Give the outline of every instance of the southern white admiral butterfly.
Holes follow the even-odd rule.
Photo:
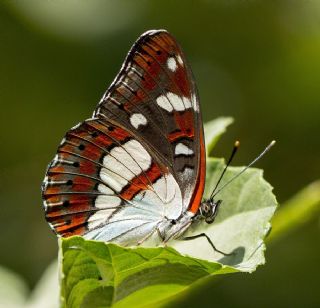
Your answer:
[[[119,73],[100,101],[91,118],[77,125],[67,132],[58,149],[57,154],[49,166],[42,187],[42,193],[46,218],[52,228],[58,236],[66,237],[80,235],[87,239],[118,243],[122,245],[137,245],[147,242],[154,244],[180,238],[195,220],[203,219],[208,223],[213,222],[218,207],[221,201],[215,202],[211,199],[201,202],[204,189],[206,164],[204,137],[198,94],[191,70],[180,47],[174,38],[166,30],[152,30],[143,34],[132,47]]]

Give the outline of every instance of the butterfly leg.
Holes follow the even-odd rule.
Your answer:
[[[232,253],[226,253],[221,251],[215,247],[215,246],[209,237],[204,233],[202,233],[192,236],[184,237],[180,239],[183,240],[193,240],[201,237],[205,237],[211,246],[214,250],[215,251],[226,256],[230,256],[234,254]]]

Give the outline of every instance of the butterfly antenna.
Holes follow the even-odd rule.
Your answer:
[[[210,198],[211,200],[228,185],[243,173],[254,164],[263,156],[265,155],[276,142],[274,139],[249,165],[248,165],[241,170],[240,172],[233,177],[227,182],[218,190],[213,194],[212,194]]]
[[[214,196],[214,194],[224,175],[228,167],[232,161],[240,145],[240,142],[238,141],[236,141],[234,145],[233,149],[228,161],[215,186],[212,192],[209,200],[212,200]]]

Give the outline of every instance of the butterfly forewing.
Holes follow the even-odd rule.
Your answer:
[[[159,224],[165,219],[177,219],[185,211],[197,212],[202,197],[205,174],[205,163],[203,133],[198,97],[191,71],[180,48],[173,37],[165,30],[147,32],[139,38],[130,51],[120,72],[95,110],[93,118],[79,124],[68,132],[60,145],[56,156],[49,166],[43,186],[43,195],[46,218],[56,233],[62,236],[83,235],[90,239],[113,241],[128,245],[141,243],[149,237],[158,235]]]
[[[188,207],[195,189],[201,170],[205,164],[205,158],[202,147],[204,147],[202,125],[198,96],[191,70],[180,47],[174,38],[166,31],[148,31],[139,38],[130,51],[119,74],[105,94],[97,108],[94,114],[104,118],[112,118],[134,133],[154,151],[175,176],[183,192],[185,206]],[[202,195],[202,187],[199,187],[199,195]],[[201,178],[205,178],[203,173]]]

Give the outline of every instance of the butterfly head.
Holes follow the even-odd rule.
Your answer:
[[[204,200],[201,204],[199,208],[198,216],[204,219],[206,223],[211,224],[214,220],[217,215],[219,207],[222,202],[222,200],[215,201],[212,199],[207,199],[209,200]]]

